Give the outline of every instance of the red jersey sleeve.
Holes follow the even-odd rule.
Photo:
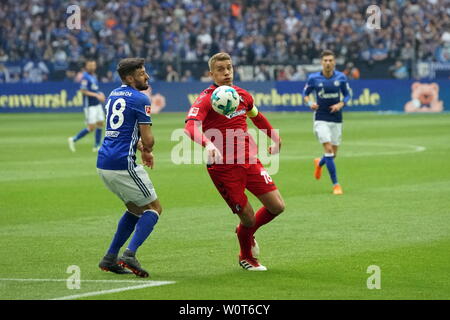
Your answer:
[[[248,91],[241,89],[239,93],[240,96],[242,100],[243,101],[247,112],[251,110],[252,109],[254,105],[254,101],[252,96]]]
[[[205,147],[209,141],[206,137],[202,131],[201,133],[199,126],[201,125],[197,122],[203,122],[205,119],[208,113],[212,108],[211,106],[210,99],[211,94],[208,89],[203,92],[198,97],[189,110],[187,115],[185,119],[185,127],[184,131],[191,139]]]
[[[211,109],[210,94],[203,92],[202,92],[193,104],[189,110],[187,115],[185,119],[185,123],[189,120],[205,121],[204,120]]]

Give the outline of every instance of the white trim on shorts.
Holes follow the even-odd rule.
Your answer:
[[[321,144],[328,142],[335,146],[339,146],[342,141],[342,122],[333,122],[318,120],[314,121],[313,130],[314,133]]]

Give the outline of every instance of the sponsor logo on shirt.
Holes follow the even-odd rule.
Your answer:
[[[146,115],[149,116],[151,115],[151,106],[150,105],[146,105],[145,108]]]
[[[118,131],[106,131],[105,133],[105,137],[110,137],[115,138],[119,136],[120,132]]]
[[[325,93],[324,89],[323,88],[319,91],[318,96],[322,99],[334,99],[339,98],[339,93]]]
[[[246,110],[244,109],[240,109],[242,110],[238,110],[226,116],[229,119],[233,118],[237,116],[239,116],[246,113]]]
[[[197,116],[199,111],[199,108],[197,107],[192,107],[189,112],[188,116]]]

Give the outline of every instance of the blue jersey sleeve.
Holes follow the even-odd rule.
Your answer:
[[[84,76],[81,80],[80,87],[81,90],[89,90],[89,80],[85,77]]]
[[[137,105],[135,110],[137,119],[139,124],[152,124],[151,117],[151,102],[149,98],[149,97],[144,94],[143,93],[141,97],[139,97]]]
[[[342,92],[344,97],[343,100],[345,106],[352,97],[352,93],[346,76],[344,74],[342,81],[341,80],[340,85],[341,92]]]
[[[310,75],[307,80],[307,82],[303,90],[303,97],[309,96],[314,89],[314,80],[312,76]]]

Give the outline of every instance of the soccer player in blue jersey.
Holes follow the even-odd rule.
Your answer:
[[[76,135],[68,138],[69,147],[72,152],[76,152],[75,143],[89,133],[95,130],[95,138],[93,152],[97,152],[101,143],[103,123],[105,118],[102,105],[105,101],[105,95],[99,90],[98,81],[95,73],[97,68],[96,61],[90,59],[85,61],[85,71],[82,76],[80,90],[83,95],[83,105],[87,127],[83,129]]]
[[[322,172],[322,167],[326,164],[333,186],[333,194],[338,195],[343,194],[343,190],[338,181],[335,162],[334,160],[337,154],[338,148],[341,142],[342,132],[342,109],[351,98],[351,91],[346,76],[341,72],[335,70],[335,56],[333,52],[329,50],[324,50],[321,54],[322,71],[310,74],[303,92],[304,101],[314,112],[314,132],[320,143],[323,145],[324,153],[323,157],[314,159],[315,171],[314,175],[316,179],[320,179]],[[311,101],[309,95],[315,91],[316,102]],[[341,101],[341,92],[344,98]]]
[[[162,210],[161,206],[152,183],[143,166],[136,164],[136,149],[140,150],[143,164],[153,169],[153,151],[154,139],[151,128],[152,123],[150,115],[150,98],[139,91],[148,89],[148,82],[149,78],[144,66],[144,59],[136,58],[128,58],[120,61],[117,70],[122,80],[122,86],[112,91],[109,96],[105,107],[106,111],[106,126],[104,142],[98,152],[97,165],[97,170],[101,178],[107,187],[122,200],[127,209],[119,221],[116,233],[104,258],[100,261],[99,266],[102,270],[121,274],[129,272],[126,268],[141,277],[148,277],[149,273],[142,268],[136,257],[136,251],[149,236],[158,220]],[[118,258],[119,251],[131,235],[135,231],[127,247],[122,256]]]

